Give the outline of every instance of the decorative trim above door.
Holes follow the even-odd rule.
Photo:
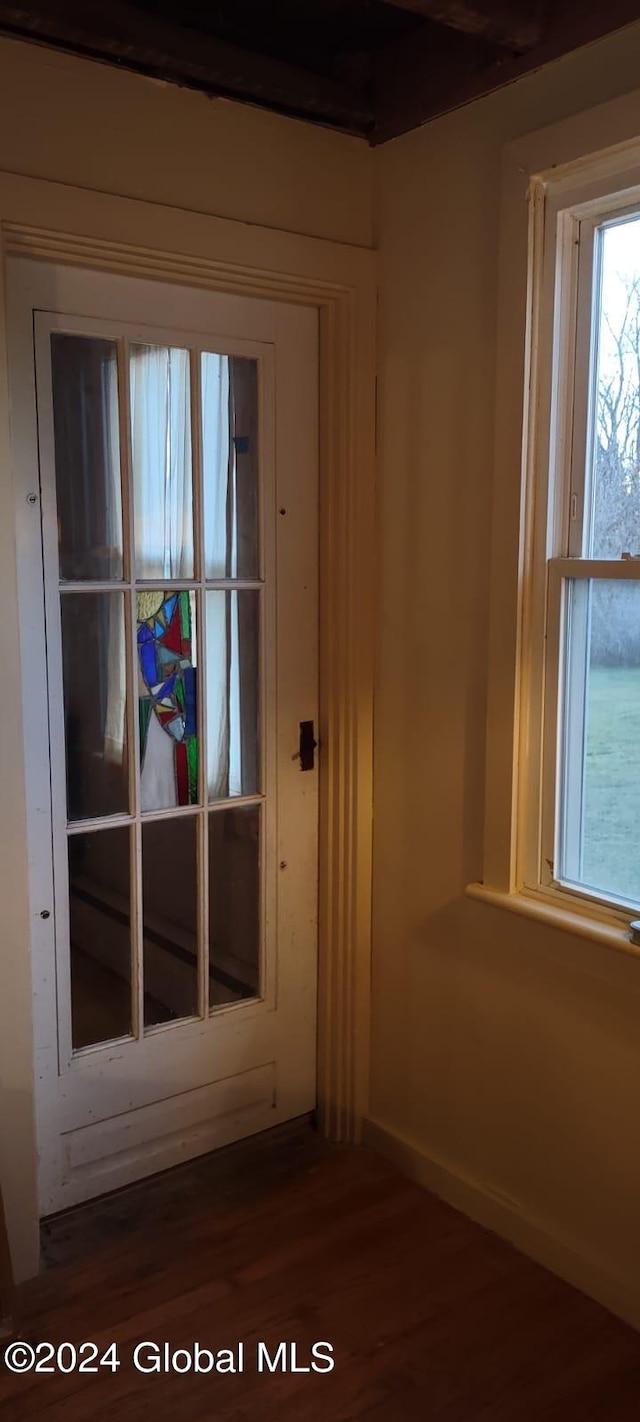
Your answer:
[[[370,251],[7,174],[0,176],[0,219],[4,257],[12,255],[314,306],[320,317],[320,875],[318,1092],[321,1128],[333,1140],[358,1141],[367,1104],[369,1051],[371,908],[375,366],[375,255]],[[3,1019],[0,1035],[0,1076],[8,1096],[2,1119],[10,1122],[11,1153],[0,1151],[17,1276],[26,1277],[37,1268],[32,1004],[29,948],[40,927],[40,906],[29,893],[26,871],[28,852],[24,822],[24,763],[18,749],[25,736],[21,704],[15,559],[20,587],[21,528],[25,515],[25,492],[14,469],[17,547],[12,546],[10,518],[5,514],[0,542],[0,594],[4,605],[5,676],[11,679],[15,703],[0,743],[0,773],[9,804],[16,805],[14,859],[0,857],[0,894],[12,897],[12,929],[0,965],[0,997]],[[11,458],[5,339],[0,342],[0,464],[4,506],[8,512]]]

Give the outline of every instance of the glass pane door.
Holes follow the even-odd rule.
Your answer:
[[[72,1049],[77,1052],[116,1038],[134,1037],[261,995],[264,789],[263,777],[264,573],[261,528],[258,360],[189,347],[56,331],[50,335],[65,758]]]

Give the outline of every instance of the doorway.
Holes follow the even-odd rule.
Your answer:
[[[41,936],[34,983],[40,1212],[45,1215],[310,1110],[315,1103],[317,906],[317,513],[317,314],[309,308],[15,259],[8,264],[13,445],[32,468],[32,511],[42,519],[42,563],[34,569],[26,653],[38,818],[49,825],[33,848],[47,934]]]

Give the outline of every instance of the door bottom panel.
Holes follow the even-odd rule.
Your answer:
[[[216,1081],[166,1100],[65,1133],[62,1138],[62,1187],[68,1206],[88,1197],[130,1182],[269,1127],[277,1117],[276,1064],[271,1062],[242,1073]]]

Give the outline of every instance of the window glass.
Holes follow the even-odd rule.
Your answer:
[[[137,641],[139,679],[140,801],[142,811],[173,808],[197,803],[199,747],[197,678],[196,594],[193,590],[139,589],[136,595]]]
[[[559,879],[582,885],[601,896],[640,905],[640,582],[608,579],[584,579],[569,580],[566,604],[566,651],[561,744],[560,847]]]
[[[51,335],[51,355],[60,580],[121,579],[123,575],[123,540],[120,469],[117,346],[115,341],[56,332]]]
[[[234,578],[253,579],[259,576],[258,373],[257,360],[205,352],[201,359],[202,448],[204,495],[204,527],[205,573],[207,578]]]
[[[591,477],[590,518],[585,529],[585,553],[596,558],[619,558],[624,551],[640,555],[640,215],[602,229],[596,249],[598,277],[596,285],[596,307],[594,327],[596,375],[590,436],[591,456]]]
[[[126,720],[126,639],[123,594],[118,592],[65,592],[61,599],[61,611],[68,820],[73,821],[129,812],[127,727]]]
[[[130,886],[131,843],[129,826],[75,834],[68,839],[71,1005],[73,1050],[79,1050],[100,1042],[129,1035],[132,1030],[132,976]]]
[[[259,686],[260,648],[260,592],[256,590],[226,591],[206,591],[207,743],[209,800],[259,793],[260,788]]]
[[[190,387],[190,356],[188,350],[163,346],[137,345],[130,349],[131,457],[133,478],[136,574],[139,579],[191,578],[194,572],[193,507]]]
[[[144,951],[144,1028],[198,1014],[198,892],[197,843],[198,823],[195,815],[144,822],[142,830],[142,884]]]

